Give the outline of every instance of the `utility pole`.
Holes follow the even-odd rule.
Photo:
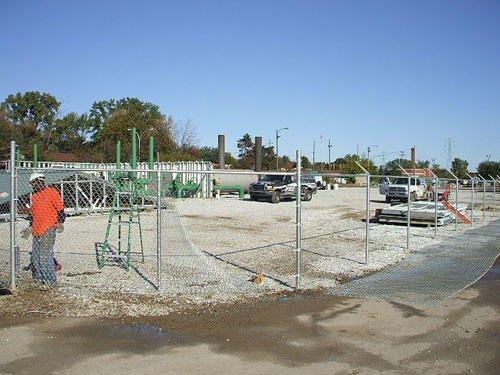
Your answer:
[[[329,170],[331,167],[331,150],[332,144],[331,146],[331,141],[329,138],[328,143],[328,160]]]
[[[313,171],[315,167],[315,141],[313,141],[313,146],[312,159]]]
[[[320,138],[320,153],[321,157],[320,166],[320,170],[322,170],[324,162],[323,153],[323,135],[321,135]]]

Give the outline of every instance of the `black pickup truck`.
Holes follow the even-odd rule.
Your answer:
[[[282,200],[287,199],[296,199],[296,194],[297,188],[296,177],[291,175],[264,175],[256,182],[249,185],[250,200],[258,200],[263,199],[271,201],[273,203],[278,203]],[[301,178],[301,199],[304,201],[311,201],[313,193],[316,193],[317,189],[316,183],[313,177],[303,176]]]

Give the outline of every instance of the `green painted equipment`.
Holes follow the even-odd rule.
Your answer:
[[[144,249],[139,204],[141,187],[138,184],[137,179],[130,174],[121,174],[118,172],[112,178],[115,189],[112,206],[109,213],[107,226],[105,235],[105,239],[98,253],[98,268],[104,267],[108,258],[122,260],[126,271],[130,268],[131,254],[140,254],[142,263],[144,260]],[[136,225],[139,237],[139,251],[133,251],[132,246],[132,227]],[[112,246],[110,239],[111,233],[114,226],[116,226],[117,236],[117,246]],[[123,243],[126,238],[126,244]]]
[[[36,142],[33,146],[33,167],[36,168],[38,167],[38,146]]]
[[[152,198],[152,194],[147,189],[148,185],[152,182],[152,176],[150,175],[146,178],[140,178],[136,171],[126,173],[117,170],[111,177],[115,191],[112,206],[109,213],[107,226],[104,241],[98,250],[97,263],[99,268],[104,267],[109,259],[121,262],[127,272],[130,268],[131,258],[132,255],[140,255],[141,261],[144,262],[144,249],[140,213],[140,201],[146,198]],[[136,129],[132,128],[131,156],[130,163],[132,170],[137,169]],[[116,170],[121,169],[121,142],[118,141],[116,147]],[[149,168],[155,167],[151,157],[153,154],[154,141],[151,136],[149,144]],[[139,238],[138,249],[133,250],[133,241],[134,233],[133,229],[134,225],[137,230]],[[111,245],[112,228],[116,227],[117,241],[116,245]]]
[[[223,192],[238,192],[239,198],[239,199],[243,199],[245,194],[244,193],[244,189],[242,186],[238,185],[214,185],[213,190],[214,192],[218,191]]]
[[[191,181],[186,182],[188,183],[181,184],[183,183],[178,183],[175,187],[174,192],[175,190],[175,197],[178,198],[182,198],[182,197],[195,195],[199,190],[201,184],[198,184]]]
[[[196,195],[200,191],[202,184],[203,180],[202,178],[202,182],[198,183],[191,181],[184,183],[181,182],[181,174],[178,174],[175,179],[173,179],[170,183],[163,185],[163,189],[162,194],[164,196],[169,196],[177,198],[182,198]]]

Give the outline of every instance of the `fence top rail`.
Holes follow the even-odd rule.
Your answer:
[[[402,178],[406,179],[411,178],[417,178],[420,176],[416,176],[400,175],[371,175],[371,177],[380,178],[389,178],[393,179],[398,178]]]
[[[330,172],[316,172],[312,173],[302,173],[302,175],[322,176],[327,176],[338,177],[342,178],[343,177],[365,177],[366,175],[365,173],[353,174],[344,173]]]
[[[89,172],[134,173],[155,173],[159,172],[164,173],[197,174],[223,174],[246,175],[285,175],[294,176],[298,173],[294,172],[265,171],[263,172],[249,171],[213,170],[200,170],[196,169],[188,170],[166,169],[131,169],[103,168],[80,168],[76,169],[72,168],[52,167],[48,168],[34,167],[16,167],[16,170],[20,170],[43,171],[49,173],[52,171],[56,172],[59,171],[84,172]]]
[[[108,167],[112,168],[116,166],[116,162],[68,162],[60,161],[62,162],[54,161],[37,161],[36,164],[39,165],[53,165],[58,166],[73,167],[78,168],[81,166],[85,166],[92,167],[96,166],[103,167]],[[160,161],[160,164],[196,164],[213,165],[213,163],[208,161]],[[22,161],[18,161],[19,165],[26,166],[30,167],[35,164],[35,161],[20,160]],[[123,161],[119,163],[124,166],[128,166],[131,164],[127,161]],[[138,161],[137,164],[149,164],[149,161]],[[0,163],[10,164],[10,159],[5,161],[0,161]],[[154,161],[155,166],[159,162]]]

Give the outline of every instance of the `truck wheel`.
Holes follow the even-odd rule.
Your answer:
[[[312,199],[312,195],[311,191],[306,191],[304,194],[304,196],[302,198],[303,201],[311,201]]]
[[[416,192],[412,192],[410,195],[410,199],[412,202],[417,201],[417,196]]]
[[[274,204],[279,203],[281,199],[280,193],[278,192],[273,192],[273,194],[271,196],[271,202]]]
[[[255,195],[251,194],[250,195],[250,200],[252,201],[256,201],[257,199],[257,197]]]
[[[388,204],[391,200],[390,197],[386,196],[385,200]]]

